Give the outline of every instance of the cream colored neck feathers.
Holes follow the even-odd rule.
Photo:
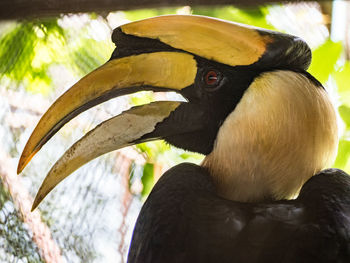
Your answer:
[[[305,181],[318,172],[332,163],[337,152],[338,135],[335,111],[326,93],[322,88],[317,86],[302,74],[289,71],[276,71],[262,74],[248,88],[236,108],[227,118],[218,132],[217,139],[213,150],[204,160],[202,166],[208,168],[215,182],[219,195],[225,198],[238,201],[263,201],[261,200],[291,198],[296,195]]]

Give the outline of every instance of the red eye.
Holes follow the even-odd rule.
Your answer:
[[[218,84],[219,80],[219,77],[217,72],[213,70],[211,70],[207,72],[205,76],[205,83],[210,86],[212,86]]]

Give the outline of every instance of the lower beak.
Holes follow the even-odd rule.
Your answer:
[[[35,198],[32,208],[32,210],[36,208],[49,192],[59,183],[80,167],[92,160],[104,154],[124,147],[143,142],[152,140],[161,139],[157,136],[152,136],[152,132],[156,130],[157,124],[161,123],[171,115],[180,105],[185,103],[170,101],[160,101],[132,108],[125,112],[102,123],[88,133],[67,150],[59,160],[53,166],[45,178]],[[166,133],[162,132],[165,136],[180,132],[176,128],[176,123],[173,128],[169,126]]]

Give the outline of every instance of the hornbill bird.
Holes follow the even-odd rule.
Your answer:
[[[59,159],[49,172],[38,192],[33,205],[33,210],[57,184],[82,165],[107,152],[138,143],[160,139],[180,148],[207,155],[200,166],[184,163],[168,170],[157,183],[142,208],[135,227],[128,257],[129,262],[350,262],[350,179],[345,172],[335,169],[322,170],[333,161],[337,148],[338,135],[335,112],[326,92],[320,83],[306,71],[311,61],[311,51],[305,42],[297,37],[254,27],[201,16],[170,15],[152,18],[126,24],[115,29],[112,36],[116,48],[109,61],[80,80],[54,103],[42,117],[25,146],[17,168],[20,173],[33,156],[63,125],[82,112],[111,98],[143,90],[160,91],[174,91],[182,95],[187,101],[160,101],[132,108],[100,124],[77,142]]]

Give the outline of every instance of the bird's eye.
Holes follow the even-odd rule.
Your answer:
[[[217,87],[220,82],[221,78],[221,73],[215,70],[209,70],[204,74],[204,78],[203,79],[206,85],[211,88],[216,87]]]
[[[205,76],[205,81],[207,85],[213,85],[217,84],[218,80],[218,75],[216,71],[212,70],[211,70],[207,72]]]

